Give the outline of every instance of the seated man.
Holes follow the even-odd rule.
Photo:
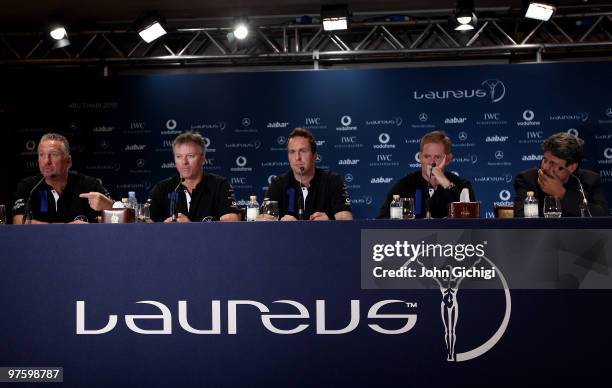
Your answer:
[[[205,141],[201,134],[192,132],[186,132],[177,136],[173,143],[174,160],[179,176],[166,179],[156,184],[149,195],[151,219],[156,222],[196,222],[212,220],[231,221],[239,221],[240,219],[232,187],[226,178],[213,174],[204,174],[203,166],[206,160],[205,155]]]
[[[295,128],[288,137],[287,150],[291,170],[272,181],[264,197],[279,202],[279,214],[282,221],[292,221],[300,219],[307,220],[351,220],[352,216],[349,196],[345,186],[340,176],[333,172],[315,168],[316,152],[316,141],[309,130],[301,128]]]
[[[16,193],[16,199],[13,209],[14,215],[13,224],[23,224],[26,220],[26,213],[28,209],[32,218],[27,220],[34,224],[59,223],[77,223],[96,222],[99,211],[112,208],[112,202],[107,191],[99,179],[68,171],[72,164],[69,142],[62,134],[48,133],[42,136],[38,145],[38,165],[42,176],[34,176],[26,178],[19,182]]]
[[[414,197],[416,203],[423,202],[421,209],[415,208],[416,217],[424,217],[429,209],[431,217],[440,218],[448,216],[448,204],[459,201],[462,189],[467,188],[469,191],[470,201],[475,201],[475,195],[470,182],[450,172],[446,172],[445,167],[452,161],[451,140],[444,132],[434,131],[426,134],[421,138],[420,145],[419,159],[421,164],[421,170],[412,173],[399,180],[392,186],[380,208],[378,218],[390,218],[390,204],[395,194],[403,198]]]
[[[514,181],[515,193],[515,200],[514,205],[515,217],[524,217],[523,211],[524,201],[528,191],[533,191],[538,200],[539,216],[543,216],[543,204],[545,196],[553,196],[561,199],[562,211],[562,216],[581,217],[581,207],[584,211],[584,216],[608,216],[608,205],[600,184],[600,175],[594,172],[578,168],[583,156],[583,140],[573,135],[562,132],[551,136],[543,142],[542,147],[544,152],[540,168],[533,168],[523,171],[516,176]],[[581,185],[584,190],[584,194],[589,207],[584,207],[584,198],[581,192]]]

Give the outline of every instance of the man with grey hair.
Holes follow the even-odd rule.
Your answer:
[[[68,171],[72,164],[68,140],[62,135],[55,133],[47,133],[41,137],[37,150],[38,156],[38,164],[41,175],[26,178],[19,182],[16,193],[16,199],[13,209],[13,223],[20,224],[27,222],[35,224],[58,223],[77,223],[96,222],[99,211],[112,208],[112,202],[107,191],[99,179]]]
[[[196,132],[188,131],[177,136],[173,143],[173,150],[174,160],[179,176],[168,178],[156,184],[149,195],[151,220],[158,222],[196,222],[213,220],[230,221],[240,221],[239,210],[236,205],[233,189],[227,179],[218,175],[208,173],[204,174],[206,144],[202,135]]]
[[[538,200],[539,216],[543,215],[543,204],[545,196],[552,196],[560,199],[562,207],[562,216],[572,217],[589,216],[608,216],[608,205],[600,183],[600,175],[592,171],[578,168],[583,156],[583,140],[571,134],[560,132],[549,137],[542,143],[543,156],[540,168],[531,168],[520,173],[515,177],[514,185],[516,193],[514,207],[516,217],[524,217],[523,204],[528,191],[532,191]],[[586,199],[588,206],[583,205]]]

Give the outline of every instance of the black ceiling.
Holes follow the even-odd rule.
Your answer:
[[[289,15],[318,14],[322,4],[339,3],[348,3],[353,13],[452,9],[455,5],[455,0],[385,0],[377,1],[355,0],[351,1],[291,0],[227,0],[221,1],[199,0],[44,0],[37,1],[19,0],[2,0],[0,15],[0,30],[35,30],[46,23],[50,15],[62,14],[67,22],[92,24],[113,21],[130,21],[147,11],[156,10],[169,19],[230,17],[238,15]],[[578,11],[589,9],[609,11],[612,6],[612,0],[559,0],[559,7],[574,7]],[[520,9],[522,0],[474,0],[477,8],[507,8]]]

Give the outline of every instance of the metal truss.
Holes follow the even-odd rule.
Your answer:
[[[179,25],[163,38],[150,44],[144,43],[134,31],[115,29],[70,32],[71,46],[53,51],[40,33],[0,33],[0,67],[59,66],[130,66],[139,68],[151,66],[233,66],[265,65],[276,66],[311,65],[315,67],[349,63],[371,63],[452,60],[484,60],[501,59],[509,61],[560,60],[590,57],[612,59],[612,13],[559,14],[546,23],[504,15],[496,15],[480,18],[477,29],[467,33],[457,32],[452,29],[447,18],[424,17],[414,18],[405,17],[403,21],[387,21],[383,18],[352,23],[348,31],[324,32],[319,24],[304,24],[288,23],[260,25],[252,28],[250,39],[242,43],[228,38],[229,28],[216,26],[186,28]]]

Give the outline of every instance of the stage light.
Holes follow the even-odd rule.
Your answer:
[[[248,22],[246,18],[237,18],[234,23],[233,34],[234,37],[239,40],[243,40],[244,39],[248,36],[249,32]]]
[[[68,38],[66,27],[62,20],[58,16],[50,21],[48,31],[51,38],[52,46],[54,49],[58,48],[62,48],[70,45],[70,41]]]
[[[134,22],[134,27],[140,36],[146,43],[150,43],[167,33],[165,26],[164,28],[165,22],[156,12],[151,12],[141,17]]]
[[[556,10],[556,6],[553,1],[530,1],[527,7],[525,15],[526,18],[534,19],[544,21],[548,21]]]
[[[451,20],[455,30],[458,31],[465,31],[474,29],[476,27],[477,19],[476,15],[474,11],[474,5],[473,0],[458,0],[456,9],[454,14]]]
[[[344,30],[348,30],[348,25],[349,11],[347,5],[324,5],[321,9],[321,18],[324,31]]]

